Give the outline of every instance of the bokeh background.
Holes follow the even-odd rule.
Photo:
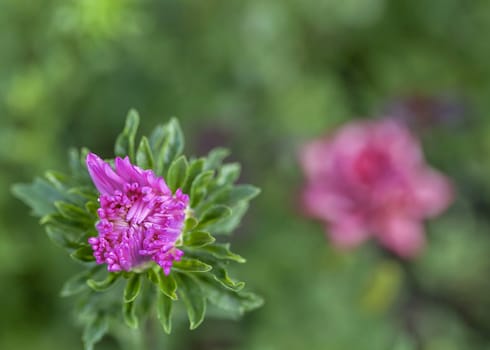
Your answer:
[[[189,332],[185,321],[175,323],[175,332],[168,340],[168,349],[335,350],[357,349],[436,350],[490,349],[490,117],[490,2],[483,0],[394,0],[249,0],[245,1],[141,0],[0,0],[0,349],[81,349],[80,331],[72,321],[72,300],[57,297],[63,281],[79,267],[49,241],[26,207],[9,193],[11,183],[29,181],[49,169],[66,170],[67,148],[85,146],[106,157],[112,156],[112,145],[130,107],[140,110],[143,132],[175,115],[180,119],[187,139],[186,154],[201,155],[217,145],[229,147],[244,169],[242,180],[264,188],[234,238],[234,249],[249,261],[236,272],[267,300],[265,306],[239,321],[207,319],[197,331]],[[388,114],[407,120],[422,140],[428,161],[453,179],[458,198],[449,211],[427,224],[429,247],[415,261],[403,262],[370,243],[349,254],[337,253],[326,240],[322,224],[302,217],[298,201],[303,179],[296,159],[299,145],[355,118],[370,118]],[[106,337],[97,349],[118,349],[114,339]]]

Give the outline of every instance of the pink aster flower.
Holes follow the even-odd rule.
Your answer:
[[[99,201],[101,206],[97,211],[99,219],[96,226],[99,235],[88,240],[94,252],[97,264],[107,263],[109,271],[114,272],[124,270],[129,271],[153,261],[160,265],[166,274],[169,274],[173,261],[181,259],[183,252],[175,247],[176,241],[180,238],[185,218],[185,212],[189,199],[180,189],[173,195],[163,179],[158,177],[150,170],[143,170],[136,166],[131,164],[128,157],[115,159],[115,170],[95,154],[89,153],[86,159],[88,170],[94,184],[100,193]]]
[[[418,253],[425,243],[422,219],[433,217],[442,212],[452,201],[452,189],[447,179],[442,175],[425,164],[420,145],[405,126],[393,120],[386,119],[377,121],[355,122],[342,127],[333,135],[313,141],[305,146],[301,153],[301,162],[307,181],[303,194],[303,205],[308,215],[324,220],[327,224],[327,229],[334,244],[342,248],[354,247],[370,237],[376,237],[382,245],[403,257],[409,257]]]

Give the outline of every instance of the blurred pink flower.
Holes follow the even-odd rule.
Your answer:
[[[418,142],[403,125],[393,120],[386,119],[377,121],[353,122],[339,129],[334,135],[312,141],[303,147],[301,154],[301,162],[307,181],[303,194],[303,205],[308,215],[324,220],[327,224],[327,229],[334,244],[342,248],[354,247],[372,236],[376,237],[382,245],[403,257],[415,256],[425,244],[423,219],[433,217],[445,210],[452,200],[452,188],[446,177],[426,165]]]

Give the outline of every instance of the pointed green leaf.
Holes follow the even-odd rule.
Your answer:
[[[191,186],[190,195],[190,205],[193,209],[205,196],[207,192],[207,186],[213,178],[214,174],[214,170],[208,170],[198,175],[193,182]]]
[[[225,218],[231,215],[231,210],[229,207],[222,205],[216,205],[206,210],[202,215],[202,216],[199,221],[198,228],[206,227],[207,226]]]
[[[97,281],[93,279],[90,279],[86,281],[87,285],[92,289],[95,291],[102,291],[106,290],[112,286],[117,280],[121,275],[118,273],[109,273],[105,279],[101,281]]]
[[[186,157],[182,155],[173,162],[170,167],[168,172],[167,179],[167,184],[174,193],[178,188],[181,188],[185,180],[188,166],[187,162]]]
[[[249,201],[260,193],[260,189],[254,186],[250,185],[238,185],[234,187],[229,195],[227,202],[223,203],[229,206],[233,206],[237,204],[242,201]]]
[[[190,193],[192,184],[195,179],[203,170],[205,162],[205,158],[199,158],[201,159],[197,159],[190,161],[187,172],[187,175],[184,183],[182,187],[182,191],[187,194],[189,194]]]
[[[87,227],[95,225],[95,221],[84,209],[72,204],[60,201],[56,201],[54,204],[62,216],[69,220],[81,223],[87,225]]]
[[[183,239],[184,245],[187,246],[196,248],[211,244],[215,242],[215,238],[211,236],[212,235],[208,232],[204,231],[192,231],[185,234],[184,233]]]
[[[175,158],[182,153],[184,145],[184,138],[178,121],[173,117],[169,123],[155,130],[150,139],[150,144],[156,155],[156,165],[155,163],[156,172],[160,175],[166,175],[170,165]]]
[[[123,318],[125,322],[130,328],[137,329],[138,327],[138,319],[136,316],[135,307],[135,303],[136,302],[133,301],[129,302],[124,302],[122,306],[123,308]]]
[[[121,134],[117,137],[115,145],[115,155],[121,157],[129,156],[129,157],[134,163],[135,159],[135,140],[136,134],[139,124],[139,117],[138,113],[134,110],[130,110],[127,116],[125,126]]]
[[[80,247],[80,245],[75,238],[73,234],[71,234],[60,228],[53,225],[47,225],[45,228],[47,235],[54,244],[60,247],[65,248],[69,248],[74,249]]]
[[[187,312],[190,324],[190,329],[195,329],[201,324],[204,319],[206,308],[206,301],[204,296],[198,283],[191,277],[183,274],[179,274],[178,281],[179,288],[178,293],[180,297],[183,301],[186,307]]]
[[[185,219],[184,226],[184,232],[186,232],[192,230],[197,226],[198,222],[196,218],[192,217],[188,217]]]
[[[204,292],[205,292],[210,303],[237,316],[242,316],[246,311],[250,311],[263,305],[263,299],[253,293],[241,291],[237,292],[228,289],[224,289],[214,280],[206,276],[199,276],[199,282]]]
[[[161,292],[173,300],[177,300],[178,298],[176,292],[177,288],[177,284],[172,274],[168,275],[163,274],[165,273],[160,268],[157,274],[157,283],[159,288]]]
[[[46,181],[38,178],[36,178],[31,184],[16,184],[12,186],[12,194],[19,199],[32,208],[33,215],[40,217],[50,214],[56,211],[56,209],[53,203],[59,200],[64,199],[64,195],[61,193]]]
[[[124,292],[124,302],[127,303],[132,302],[135,300],[139,293],[141,288],[142,283],[141,274],[133,274],[129,279],[126,285]]]
[[[91,247],[89,246],[81,246],[83,247],[79,248],[69,255],[74,259],[83,262],[90,262],[95,261],[95,259],[93,255],[93,251]]]
[[[103,336],[107,333],[109,326],[108,317],[104,314],[99,314],[99,315],[86,324],[84,330],[82,337],[82,342],[83,340],[85,350],[92,350],[95,344],[102,339]]]
[[[172,309],[173,301],[166,295],[162,293],[158,293],[157,306],[157,316],[166,334],[171,334],[171,321]]]
[[[228,289],[232,290],[236,292],[242,289],[245,285],[245,283],[243,282],[236,281],[230,278],[227,271],[224,267],[219,267],[214,269],[213,270],[213,277],[223,286]]]
[[[208,155],[205,166],[204,165],[204,170],[213,170],[219,168],[221,165],[223,160],[228,156],[229,156],[230,152],[228,149],[222,148],[216,148],[212,150],[211,151]]]
[[[207,227],[207,229],[215,235],[218,234],[228,234],[235,230],[239,225],[243,217],[247,211],[249,207],[248,202],[241,202],[231,208],[232,214],[228,217],[218,222]]]
[[[240,164],[238,163],[230,163],[222,166],[219,172],[216,180],[217,186],[222,186],[226,184],[231,184],[238,180],[240,174],[241,168]]]
[[[80,293],[87,290],[86,280],[90,277],[90,272],[85,271],[72,277],[65,282],[60,292],[61,297],[66,297]]]
[[[148,139],[144,136],[143,136],[138,147],[136,154],[136,163],[140,168],[145,169],[152,169],[154,165],[153,153],[152,152]]]
[[[219,259],[232,260],[241,263],[247,262],[244,258],[237,254],[233,253],[229,250],[229,243],[224,243],[226,244],[215,244],[207,246],[200,248],[201,251],[204,251],[210,254]]]
[[[173,264],[172,268],[178,271],[185,272],[206,272],[211,270],[212,268],[213,267],[203,262],[196,259],[191,259],[183,258],[179,261],[175,261]]]

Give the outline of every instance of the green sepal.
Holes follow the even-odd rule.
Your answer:
[[[205,246],[211,244],[215,242],[215,238],[208,232],[204,231],[198,231],[200,230],[196,231],[193,231],[184,233],[183,237],[183,241],[184,245],[188,247],[197,248]]]
[[[206,299],[199,285],[194,278],[189,275],[183,274],[179,274],[177,278],[178,286],[178,294],[181,299],[185,304],[190,325],[190,330],[197,328],[201,324],[204,319],[206,308]]]
[[[183,272],[206,272],[211,270],[212,266],[205,263],[196,259],[193,259],[183,258],[179,261],[175,261],[173,264],[172,268],[178,271]]]
[[[172,162],[168,171],[167,178],[167,184],[170,189],[174,192],[179,188],[181,188],[185,180],[187,171],[188,165],[186,157],[182,155]]]
[[[135,273],[130,276],[124,290],[124,302],[127,303],[133,302],[136,298],[141,290],[142,282],[141,274]]]
[[[85,325],[82,337],[82,342],[83,340],[85,350],[93,350],[94,345],[102,339],[102,338],[107,332],[109,328],[109,320],[106,314],[99,313],[95,318],[93,318],[87,323]]]
[[[157,317],[165,333],[170,334],[172,326],[171,318],[172,312],[173,300],[166,295],[162,293],[158,293],[157,298]]]
[[[105,279],[101,281],[97,281],[93,279],[88,279],[86,282],[89,287],[95,291],[104,291],[108,289],[112,286],[114,285],[114,284],[121,275],[122,274],[116,273],[109,273]]]
[[[133,109],[129,111],[126,119],[125,126],[121,134],[117,137],[114,150],[116,156],[121,157],[129,156],[130,159],[133,163],[135,160],[135,138],[139,123],[139,116],[137,112]]]

